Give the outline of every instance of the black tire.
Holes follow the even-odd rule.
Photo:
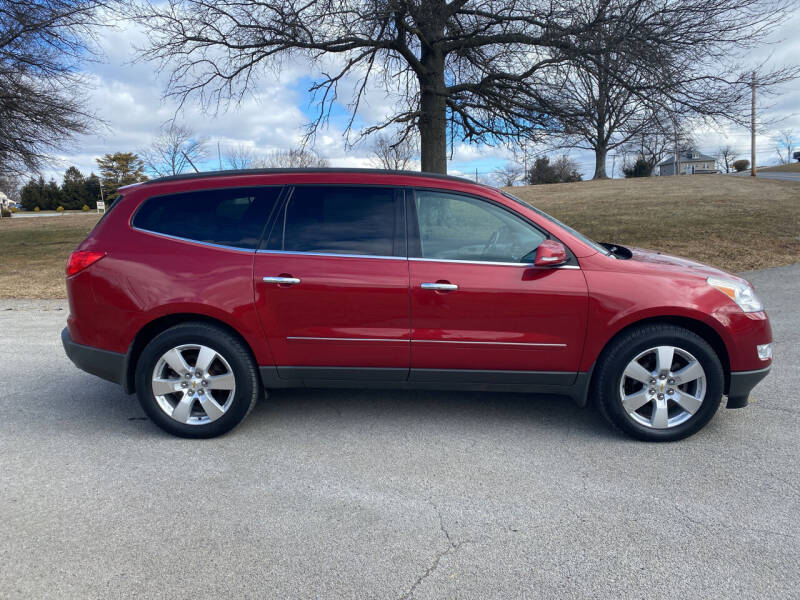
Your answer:
[[[148,343],[138,359],[135,376],[137,396],[143,409],[153,422],[167,432],[177,436],[189,438],[210,438],[224,434],[242,422],[252,409],[263,392],[255,361],[246,345],[223,328],[207,323],[191,322],[175,326],[161,333]],[[228,397],[228,408],[223,414],[211,422],[196,424],[181,423],[175,420],[160,407],[153,390],[152,377],[157,364],[165,353],[176,347],[194,344],[210,347],[227,362],[235,380],[235,388],[232,392],[232,398]],[[193,415],[200,410],[195,406]],[[168,398],[181,398],[176,395]]]
[[[716,352],[703,338],[686,329],[671,324],[649,324],[630,329],[612,340],[604,350],[596,366],[592,387],[593,397],[605,418],[613,425],[625,433],[640,440],[658,442],[676,441],[692,435],[704,427],[718,410],[724,388],[724,372]],[[643,352],[658,346],[673,346],[689,353],[699,362],[705,373],[705,397],[696,412],[684,422],[665,429],[657,429],[646,426],[633,419],[623,407],[620,388],[623,373],[630,363]],[[677,406],[671,405],[673,411],[681,409]]]

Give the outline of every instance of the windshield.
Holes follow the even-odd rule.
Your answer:
[[[532,210],[545,219],[568,231],[572,235],[602,254],[608,255],[612,255],[610,250],[569,226],[541,210],[509,193],[501,190],[501,193],[508,198]]]

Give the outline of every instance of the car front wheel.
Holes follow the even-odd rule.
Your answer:
[[[602,413],[614,425],[631,436],[648,441],[673,441],[690,436],[707,424],[719,407],[724,385],[724,374],[719,358],[713,348],[702,338],[689,330],[673,325],[651,324],[633,328],[611,342],[598,362],[593,391]]]

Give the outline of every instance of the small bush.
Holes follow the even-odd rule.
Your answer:
[[[747,170],[750,166],[750,161],[745,159],[740,159],[733,162],[732,165],[736,172],[741,172]]]
[[[81,209],[84,212],[88,212],[90,210],[89,206],[84,204]]]
[[[640,155],[636,160],[634,164],[622,167],[625,178],[648,177],[652,176],[653,165]]]
[[[64,212],[64,207],[60,205],[59,205],[56,210],[57,212],[62,213]]]
[[[40,213],[40,209],[39,206],[35,206],[33,210],[38,213],[39,211]]]
[[[20,210],[15,206],[12,206],[10,209],[11,213],[16,213]]]
[[[7,208],[4,207],[0,208],[0,216],[4,218],[10,218],[12,215],[11,211]]]

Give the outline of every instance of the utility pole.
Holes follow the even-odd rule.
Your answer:
[[[756,90],[757,84],[756,71],[752,71],[752,81],[751,86],[752,90],[751,107],[751,176],[755,178],[757,173],[756,162]]]
[[[676,124],[674,130],[675,134],[674,153],[675,151],[674,158],[674,165],[673,163],[674,171],[674,175],[679,175],[680,165],[679,154],[678,149],[679,151],[678,136],[677,127]]]

